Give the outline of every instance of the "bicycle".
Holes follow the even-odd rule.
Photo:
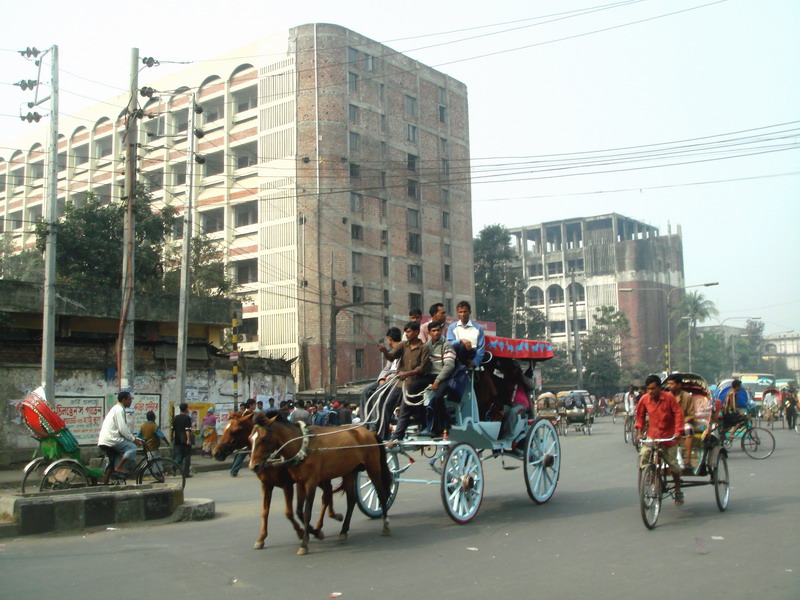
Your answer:
[[[108,447],[101,447],[106,454],[106,461],[99,470],[88,467],[78,459],[70,458],[64,458],[53,462],[44,471],[39,487],[40,492],[45,491],[69,489],[98,485],[98,473],[103,474],[116,456],[116,451]],[[143,456],[135,466],[129,471],[124,473],[112,471],[109,483],[115,485],[127,485],[129,480],[135,480],[136,485],[163,484],[179,485],[183,490],[185,486],[185,477],[181,468],[174,460],[157,456],[143,444],[142,449]]]
[[[751,417],[747,415],[742,422],[726,428],[721,428],[721,440],[723,445],[727,448],[731,448],[735,440],[739,440],[741,448],[747,455],[754,459],[761,460],[765,459],[773,454],[775,447],[775,439],[773,434],[768,430],[754,425]]]
[[[674,497],[675,485],[668,482],[667,475],[671,472],[663,456],[664,452],[663,443],[674,441],[675,438],[659,439],[645,439],[639,440],[641,444],[650,446],[653,450],[646,465],[639,468],[639,483],[640,511],[643,522],[648,529],[655,529],[660,514],[664,495]],[[699,465],[695,470],[681,474],[686,477],[710,475],[710,481],[682,480],[682,489],[704,485],[713,485],[715,489],[715,498],[718,509],[722,512],[727,509],[730,495],[730,486],[726,452],[717,438],[711,434],[705,437]]]

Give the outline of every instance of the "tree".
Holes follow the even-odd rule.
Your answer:
[[[672,345],[672,363],[674,368],[678,358],[682,364],[689,366],[688,351],[690,344],[693,351],[697,343],[696,327],[698,322],[702,323],[711,317],[718,316],[718,311],[713,302],[705,298],[700,291],[694,290],[684,295],[672,311],[671,317],[673,322],[679,323],[683,320],[687,320],[687,327],[685,331],[679,326]]]
[[[542,378],[544,391],[549,391],[556,388],[570,388],[574,385],[576,372],[575,367],[569,359],[569,354],[565,346],[561,345],[553,345],[554,357],[541,363]]]
[[[203,297],[229,297],[235,285],[227,275],[222,259],[219,243],[204,234],[195,234],[192,238],[190,257],[190,290],[192,295]],[[165,265],[164,290],[170,294],[178,294],[180,290],[180,269],[182,248],[178,246],[168,246],[165,252]]]
[[[722,379],[729,373],[731,366],[729,360],[729,355],[725,350],[725,342],[723,334],[717,331],[708,331],[699,336],[693,347],[693,370],[707,381],[713,383]]]
[[[620,340],[630,332],[630,325],[626,315],[610,306],[601,306],[596,309],[594,320],[594,326],[587,337],[582,342],[582,351],[584,371],[584,385],[595,394],[609,396],[613,394],[620,389],[622,376]]]
[[[17,253],[13,253],[13,243],[10,235],[4,234],[0,243],[0,279],[4,279],[37,283],[44,282],[44,262],[42,256],[38,251],[30,249]]]
[[[523,333],[530,338],[541,337],[545,330],[544,326],[545,320],[544,315],[538,310],[525,307],[522,286],[521,271],[515,264],[517,257],[511,245],[511,235],[503,225],[490,225],[485,227],[473,241],[475,277],[475,291],[477,308],[481,319],[496,322],[497,335],[507,337],[511,336],[513,328],[515,292],[517,296],[517,336]]]
[[[731,352],[734,360],[736,372],[757,372],[767,370],[767,364],[763,357],[763,333],[765,325],[763,321],[749,319],[746,324],[745,333],[735,339],[731,338]]]

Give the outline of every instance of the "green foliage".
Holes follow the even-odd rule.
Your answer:
[[[195,234],[192,238],[190,265],[191,278],[190,283],[191,295],[203,297],[227,297],[231,295],[234,285],[231,279],[227,276],[222,259],[219,243],[204,234]],[[180,290],[180,267],[182,250],[180,246],[168,246],[165,255],[165,265],[164,290],[170,294],[178,294]]]
[[[730,354],[725,351],[725,340],[721,332],[709,331],[698,337],[693,346],[693,371],[701,376],[710,383],[718,381],[730,374],[732,364]]]
[[[561,345],[553,345],[554,358],[541,363],[543,390],[548,391],[559,388],[564,389],[568,389],[574,386],[576,379],[576,373],[575,368],[569,358],[569,354],[565,346]]]
[[[674,333],[671,344],[672,348],[672,370],[686,370],[690,368],[689,353],[690,337],[693,355],[698,342],[697,325],[719,314],[713,302],[705,298],[701,291],[693,290],[683,296],[671,312],[672,325]],[[694,362],[694,356],[692,356],[691,370],[697,371]]]
[[[621,349],[619,340],[630,333],[630,325],[626,315],[610,306],[601,306],[596,309],[593,328],[582,343],[582,359],[584,370],[584,387],[598,395],[611,395],[619,390],[623,373],[620,362]]]
[[[525,308],[520,270],[515,264],[517,257],[511,245],[511,235],[503,225],[490,225],[485,227],[473,241],[475,276],[475,287],[476,303],[480,319],[496,322],[497,335],[507,337],[512,336],[514,311],[514,295],[516,290],[517,298],[517,318],[516,335],[533,339],[543,337],[545,330],[545,318],[541,311],[531,308]]]
[[[734,340],[732,338],[731,351],[732,355],[735,343],[735,363],[737,372],[763,372],[769,370],[767,363],[763,358],[763,348],[764,344],[763,335],[765,323],[759,320],[748,320],[746,324],[745,333]]]
[[[0,241],[0,279],[4,279],[37,283],[44,282],[44,262],[41,253],[30,248],[14,255],[11,235],[5,234]]]

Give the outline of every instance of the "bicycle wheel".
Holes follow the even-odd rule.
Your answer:
[[[22,494],[39,491],[40,486],[44,471],[51,464],[43,457],[39,457],[29,462],[24,469],[24,476],[21,487]]]
[[[765,429],[754,427],[745,432],[741,440],[741,448],[747,455],[754,459],[765,459],[771,455],[774,451],[775,445],[775,440],[773,434]]]
[[[632,436],[631,433],[631,426],[630,422],[628,418],[626,418],[624,424],[623,431],[624,439],[625,443],[628,443]]]
[[[655,528],[661,510],[662,498],[662,489],[660,477],[654,464],[648,464],[640,474],[640,484],[639,488],[640,500],[640,509],[643,522],[648,529]]]
[[[46,468],[42,477],[39,488],[39,492],[79,488],[88,486],[88,479],[82,466],[76,461],[72,459],[62,459],[54,462]]]
[[[174,486],[178,486],[183,490],[185,486],[185,478],[182,468],[174,460],[166,458],[158,458],[144,464],[138,472],[136,476],[136,481],[137,485],[148,484],[166,484]]]
[[[726,457],[722,452],[718,452],[714,461],[713,468],[711,474],[711,479],[714,486],[716,502],[720,511],[725,511],[728,505],[730,491],[729,480],[729,474]]]
[[[428,458],[432,458],[437,455],[438,450],[438,446],[432,445],[428,446],[420,446],[420,453],[423,457]]]

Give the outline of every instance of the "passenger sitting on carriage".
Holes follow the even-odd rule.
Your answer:
[[[418,337],[420,324],[414,321],[410,321],[404,326],[406,339],[390,350],[381,345],[377,347],[388,360],[400,359],[396,375],[396,386],[392,394],[402,394],[404,398],[400,406],[400,413],[395,430],[387,446],[390,447],[403,438],[411,416],[419,413],[423,403],[418,396],[427,386],[433,383],[434,378],[428,374],[430,369],[429,346],[421,342]]]
[[[443,322],[431,321],[428,325],[428,347],[431,364],[430,376],[436,377],[431,385],[433,394],[428,411],[427,428],[434,437],[442,435],[445,430],[450,429],[444,403],[445,395],[448,390],[449,380],[455,369],[455,353],[450,344],[443,336]]]
[[[674,373],[667,377],[666,384],[667,388],[675,397],[682,411],[684,419],[684,454],[687,464],[690,460],[693,441],[693,435],[695,422],[694,403],[692,395],[689,391],[682,389],[682,375]]]
[[[516,423],[520,419],[533,418],[533,412],[530,401],[530,395],[536,387],[532,379],[526,377],[517,361],[512,359],[504,359],[499,361],[498,367],[503,376],[503,380],[499,390],[503,402],[510,407],[505,409],[499,434],[500,439],[507,438],[513,435]]]

